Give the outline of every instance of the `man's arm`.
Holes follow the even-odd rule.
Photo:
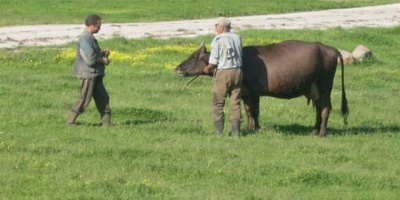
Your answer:
[[[105,57],[102,57],[98,58],[96,62],[99,63],[103,63],[101,64],[108,65],[109,63],[109,59]]]
[[[96,55],[96,54],[93,48],[92,47],[91,43],[89,39],[85,37],[80,37],[78,41],[80,49],[79,48],[80,54],[85,62],[88,66],[92,66],[97,62]]]
[[[218,66],[210,63],[203,69],[203,72],[208,75],[211,71],[212,69],[217,67]]]
[[[101,63],[107,65],[109,64],[109,62],[108,58],[102,57],[97,57],[97,55],[92,46],[90,39],[84,38],[80,38],[78,42],[79,42],[80,48],[80,53],[84,60],[88,66],[92,66],[96,63]]]
[[[209,74],[213,68],[216,68],[217,66],[219,55],[219,51],[218,40],[216,39],[214,39],[211,44],[212,49],[210,53],[209,63],[203,70],[203,71],[205,74]]]

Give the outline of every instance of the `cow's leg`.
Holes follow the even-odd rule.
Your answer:
[[[332,107],[331,102],[330,95],[328,95],[322,98],[322,102],[321,119],[322,119],[320,129],[319,136],[324,137],[326,134],[326,130],[329,117],[330,111]]]
[[[244,106],[246,111],[247,119],[247,128],[250,130],[254,129],[257,130],[260,128],[259,119],[259,110],[260,96],[245,96],[247,97],[242,97],[243,100],[245,105]]]
[[[316,119],[315,124],[313,129],[312,134],[317,135],[319,135],[321,126],[322,117],[321,112],[322,114],[322,107],[321,100],[317,100],[315,103],[316,109]]]
[[[251,113],[251,105],[250,98],[248,97],[242,97],[244,104],[244,106],[247,118],[247,128],[248,130],[252,130],[253,128],[253,124],[254,126],[253,121],[254,119]]]
[[[259,115],[260,109],[259,111],[260,101],[260,96],[255,96],[253,99],[253,103],[254,105],[252,107],[251,112],[254,119],[255,126],[255,130],[261,129],[260,128],[259,119]]]

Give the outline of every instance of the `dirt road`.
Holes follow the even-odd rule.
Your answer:
[[[400,25],[400,3],[378,6],[357,8],[328,10],[322,11],[269,15],[265,15],[238,17],[232,17],[231,20],[234,31],[246,29],[300,29],[305,28],[322,29],[339,26],[344,28],[348,28],[360,26],[373,27],[387,27]],[[102,30],[95,36],[100,39],[104,39],[116,36],[120,36],[128,38],[141,38],[151,36],[157,38],[184,37],[194,37],[207,34],[214,34],[214,27],[215,19],[207,19],[203,20],[194,20],[172,21],[149,23],[124,23],[102,24]],[[72,25],[49,25],[27,26],[0,27],[0,48],[14,48],[20,45],[38,45],[42,46],[47,45],[58,45],[67,43],[76,40],[77,36],[82,32],[84,25],[70,24]]]

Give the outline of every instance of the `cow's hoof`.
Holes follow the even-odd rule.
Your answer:
[[[320,134],[318,129],[313,129],[312,134],[313,135],[317,135],[318,136]]]

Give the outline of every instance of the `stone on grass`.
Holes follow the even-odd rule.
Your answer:
[[[354,58],[355,59],[361,62],[364,60],[372,57],[372,51],[368,48],[362,45],[358,45],[360,46],[356,47],[352,53],[352,54]]]
[[[341,54],[342,55],[344,64],[350,64],[354,63],[355,60],[351,52],[344,50],[339,49],[339,51]],[[340,59],[338,57],[338,63],[340,63]]]

